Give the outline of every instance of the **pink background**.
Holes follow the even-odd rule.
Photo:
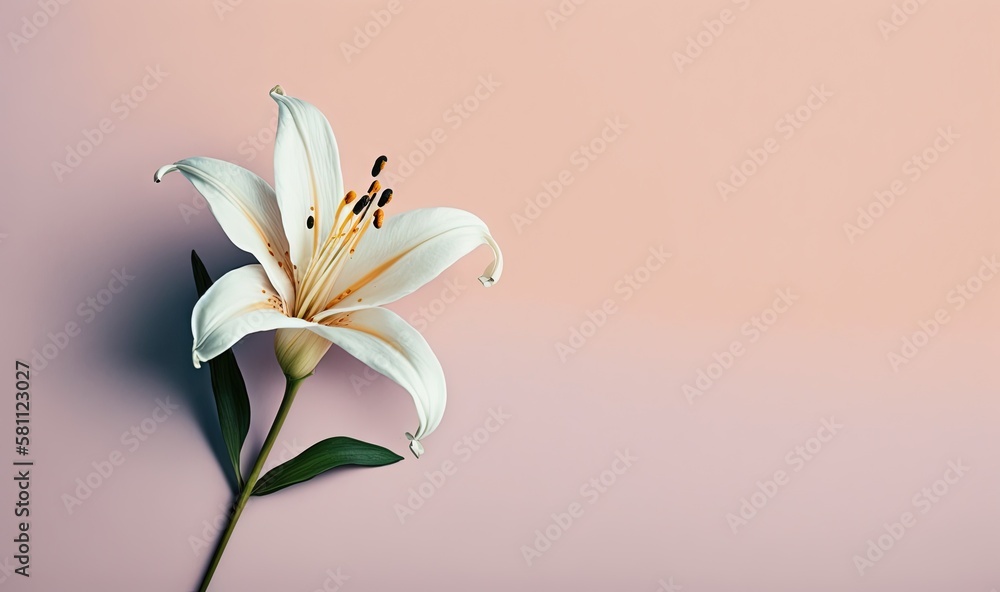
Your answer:
[[[489,256],[478,251],[393,308],[408,318],[432,310],[421,328],[447,370],[450,406],[424,457],[380,469],[343,471],[250,503],[214,581],[216,590],[334,590],[330,572],[348,576],[340,590],[405,590],[990,591],[1000,586],[1000,454],[997,368],[1000,280],[989,282],[959,310],[949,291],[975,277],[982,258],[998,255],[998,6],[989,0],[796,2],[791,0],[635,2],[238,2],[187,0],[164,4],[71,1],[47,19],[39,2],[7,2],[0,11],[7,46],[1,50],[5,197],[0,204],[4,364],[30,357],[73,321],[81,329],[32,381],[32,578],[1,572],[0,590],[190,590],[209,559],[190,545],[232,498],[215,450],[220,444],[207,372],[190,368],[189,312],[195,298],[187,257],[196,248],[215,277],[245,261],[180,176],[154,186],[156,167],[195,154],[232,160],[271,180],[272,85],[320,106],[338,134],[347,186],[362,189],[374,157],[385,152],[397,177],[395,211],[441,204],[466,208],[486,220],[506,255],[506,275],[487,291],[474,282]],[[324,437],[347,434],[403,451],[416,418],[408,395],[385,378],[363,385],[364,366],[335,351],[304,386],[275,452],[286,457]],[[278,405],[282,384],[269,335],[256,335],[236,347],[254,407],[244,466],[249,467]],[[941,308],[950,319],[912,360],[894,370],[887,357]],[[917,523],[862,575],[853,559],[907,511]],[[736,534],[726,518],[780,469],[790,478]],[[737,339],[746,351],[690,404],[681,390]],[[898,179],[907,189],[852,243],[843,229]],[[70,514],[63,498],[116,450],[126,459]],[[740,329],[786,288],[799,297],[756,342]],[[564,363],[555,348],[608,299],[614,312]],[[584,513],[529,565],[522,551],[575,502]],[[133,451],[120,438],[167,398],[180,407]],[[75,169],[58,177],[52,167],[107,117],[113,127]],[[413,514],[400,521],[396,508],[449,460],[458,468]],[[716,184],[766,144],[774,153],[725,200]],[[785,455],[808,442],[830,416],[844,426],[810,461],[791,464]],[[628,298],[615,284],[642,267],[657,246],[674,255]],[[958,137],[920,176],[903,168],[949,126]],[[601,134],[608,117],[628,126],[585,168],[575,152]],[[626,450],[637,459],[597,500],[587,484]],[[931,506],[922,495],[958,459],[970,469]],[[799,112],[807,121],[789,137],[777,121],[805,104],[815,85],[833,96]],[[0,487],[3,541],[13,538],[15,485],[8,477]],[[122,268],[135,278],[99,312],[88,305]],[[462,440],[483,435],[490,408],[512,416],[471,455]],[[566,169],[573,179],[546,208],[526,209]],[[399,165],[439,128],[433,151],[403,178]],[[500,85],[470,102],[465,120],[452,109],[490,78]],[[708,46],[679,69],[674,53],[683,53],[698,34]],[[13,449],[13,395],[0,432]],[[449,280],[465,287],[450,304],[439,299]],[[134,91],[157,66],[166,77]],[[897,8],[898,31],[879,31]],[[9,541],[0,545],[0,560],[15,554]],[[250,136],[265,140],[251,160]],[[560,5],[570,16],[550,24]],[[536,217],[520,227],[512,215]]]

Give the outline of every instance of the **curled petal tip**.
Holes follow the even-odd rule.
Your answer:
[[[417,459],[424,453],[424,449],[421,443],[416,439],[409,433],[404,434],[410,442],[409,446],[411,451]]]
[[[486,243],[494,251],[494,260],[487,268],[479,280],[485,287],[489,287],[495,284],[501,278],[503,267],[503,258],[501,250],[495,240],[487,233],[484,238]]]
[[[166,174],[173,171],[177,169],[176,164],[171,164],[159,168],[154,174],[154,182],[159,183]]]
[[[283,95],[285,94],[281,86],[279,85],[275,85],[269,92],[270,94]]]
[[[199,369],[201,366],[201,360],[198,355],[196,351],[193,351],[192,354],[193,364],[196,369]]]

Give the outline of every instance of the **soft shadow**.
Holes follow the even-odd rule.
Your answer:
[[[115,328],[111,354],[117,356],[132,370],[149,375],[150,379],[160,384],[166,384],[191,411],[206,441],[231,484],[235,484],[226,447],[222,437],[207,363],[197,370],[193,366],[191,356],[192,339],[191,328],[191,312],[197,298],[190,262],[190,251],[172,248],[168,255],[159,260],[143,260],[141,280],[130,286],[130,301],[140,303],[120,317],[119,326]],[[229,260],[220,262],[215,252],[209,258],[200,253],[213,279],[218,279],[224,272],[247,263],[237,252],[228,255]]]

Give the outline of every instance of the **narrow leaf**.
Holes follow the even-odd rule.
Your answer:
[[[241,451],[250,427],[250,405],[246,386],[232,349],[231,348],[209,362],[210,374],[223,437],[233,468],[236,480],[237,490],[242,490],[244,483],[240,469],[240,459]],[[192,265],[197,290],[200,298],[206,292],[213,282],[206,269],[196,252],[192,251]]]
[[[310,479],[334,468],[347,465],[368,466],[383,466],[398,462],[404,458],[385,448],[348,437],[333,437],[322,441],[310,447],[294,458],[272,469],[262,476],[255,485],[251,494],[257,496],[267,495],[287,487]]]

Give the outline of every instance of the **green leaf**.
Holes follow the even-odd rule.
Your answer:
[[[368,466],[384,466],[398,462],[404,458],[385,448],[348,437],[332,437],[313,445],[294,458],[272,469],[260,478],[253,488],[251,495],[262,496],[278,491],[284,488],[310,479],[334,468],[347,465]]]
[[[232,349],[229,349],[209,362],[212,386],[216,402],[222,434],[236,478],[237,490],[242,490],[244,483],[240,469],[240,459],[241,451],[250,427],[250,404],[246,386]],[[206,269],[196,252],[192,251],[192,264],[195,281],[199,297],[203,296],[213,282]]]

